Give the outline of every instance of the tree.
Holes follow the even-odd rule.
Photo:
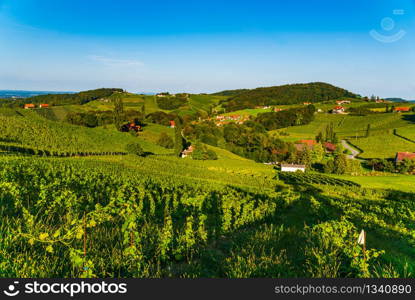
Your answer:
[[[125,150],[130,154],[138,155],[139,156],[143,156],[144,154],[144,152],[140,144],[136,143],[129,143],[131,144],[127,144]]]
[[[162,132],[159,137],[157,141],[157,144],[165,148],[172,149],[173,149],[175,144],[173,140],[167,133],[163,132]]]
[[[313,150],[312,150],[310,155],[311,159],[311,163],[317,163],[321,162],[324,156],[325,152],[323,147],[322,144],[318,143],[318,144],[314,146]]]
[[[345,155],[344,154],[340,154],[336,156],[334,160],[334,173],[339,174],[345,174],[347,170],[347,159]]]
[[[325,141],[324,138],[323,133],[320,131],[316,137],[317,144],[318,143],[323,143]]]
[[[369,123],[367,126],[366,133],[365,137],[369,137],[370,135],[371,126]]]
[[[194,146],[195,149],[194,150],[192,154],[192,159],[197,160],[215,160],[217,159],[217,155],[216,154],[213,150],[207,149],[208,148],[199,142],[197,142]]]
[[[141,108],[141,114],[143,119],[145,119],[145,112],[146,112],[145,108],[145,104],[143,104]]]
[[[310,166],[312,162],[311,157],[311,152],[308,148],[304,148],[306,149],[302,151],[299,156],[299,163],[306,165],[308,167]]]
[[[114,124],[117,130],[121,131],[121,128],[123,124],[124,120],[124,116],[123,103],[122,98],[120,93],[116,93],[112,96],[112,100],[114,104],[114,108],[113,113]]]
[[[182,135],[182,125],[179,118],[176,118],[175,121],[175,131],[174,152],[176,156],[180,156],[184,148],[185,142]]]

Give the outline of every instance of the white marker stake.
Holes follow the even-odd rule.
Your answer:
[[[366,262],[366,233],[363,229],[359,235],[357,243],[361,245],[363,245],[363,251],[364,259]]]

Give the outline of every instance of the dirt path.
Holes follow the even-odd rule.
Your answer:
[[[341,143],[344,148],[349,150],[352,154],[347,155],[347,158],[352,159],[356,159],[356,155],[357,156],[361,153],[353,147],[345,140],[341,140]]]

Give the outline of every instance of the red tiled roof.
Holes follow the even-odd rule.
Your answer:
[[[415,153],[405,152],[398,152],[396,155],[396,161],[401,161],[405,159],[415,159]]]
[[[336,149],[336,145],[333,144],[328,142],[326,142],[325,141],[324,146],[328,151],[335,151]]]
[[[305,144],[311,146],[309,145],[313,146],[311,145],[315,145],[318,143],[314,140],[300,140],[294,143],[297,144]]]
[[[409,112],[410,111],[410,107],[397,107],[396,106],[395,111],[402,111]]]
[[[337,106],[333,109],[337,110],[341,110],[345,108],[341,106]]]
[[[34,108],[35,106],[35,104],[25,104],[24,107],[27,108]]]

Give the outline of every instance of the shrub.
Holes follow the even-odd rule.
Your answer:
[[[136,143],[129,143],[131,144],[127,144],[125,150],[130,154],[138,155],[139,156],[143,156],[144,154],[144,152],[140,144]]]

